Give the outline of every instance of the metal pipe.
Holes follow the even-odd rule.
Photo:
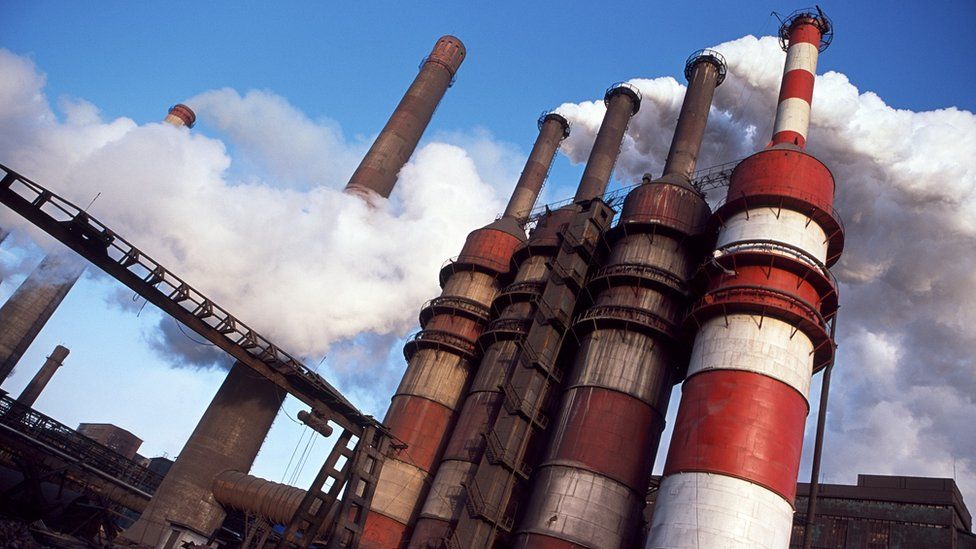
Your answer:
[[[0,383],[9,376],[18,362],[83,272],[86,264],[72,255],[58,253],[46,256],[0,308],[0,324],[3,328],[0,332]]]
[[[225,507],[235,509],[267,519],[275,524],[289,524],[307,492],[299,488],[267,480],[237,471],[229,470],[218,474],[213,483],[213,498]],[[309,511],[313,513],[318,509],[316,505]]]
[[[569,122],[562,116],[554,112],[543,113],[539,120],[539,134],[503,215],[521,221],[527,218],[533,207],[545,181],[557,150],[562,140],[569,136],[570,130]]]
[[[16,400],[21,404],[28,407],[32,407],[40,394],[44,389],[70,352],[67,348],[60,345],[57,345],[42,367],[23,390]]]
[[[396,182],[398,173],[412,155],[438,104],[453,80],[466,54],[464,45],[457,37],[443,36],[436,43],[431,53],[423,62],[420,71],[346,186],[346,191],[368,197],[377,194],[385,199],[389,197]]]
[[[825,369],[822,378],[818,412],[815,443],[811,474],[809,497],[806,515],[807,519],[804,531],[803,549],[811,549],[813,540],[813,528],[816,520],[817,506],[819,491],[819,476],[820,472],[826,414],[831,376],[834,363],[830,362]],[[831,340],[835,341],[834,337],[837,323],[837,314],[835,314],[831,326],[830,334]]]
[[[192,128],[194,125],[196,120],[196,116],[193,110],[189,107],[183,104],[177,104],[171,107],[163,121],[177,127],[183,127]]]
[[[612,86],[606,91],[604,100],[607,109],[583,173],[574,201],[579,202],[590,200],[604,194],[618,157],[624,134],[631,117],[640,110],[641,96],[637,88],[629,83],[621,82]]]
[[[677,124],[663,172],[664,177],[674,175],[680,177],[682,181],[689,182],[695,169],[707,122],[710,107],[716,87],[723,82],[726,74],[726,65],[721,54],[712,50],[699,50],[691,55],[685,64],[685,75],[688,80],[688,86],[679,115]]]

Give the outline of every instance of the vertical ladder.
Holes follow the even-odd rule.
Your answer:
[[[501,387],[504,404],[497,417],[485,432],[486,450],[471,480],[464,485],[467,513],[463,512],[453,533],[445,540],[447,547],[479,548],[492,547],[503,542],[514,526],[515,514],[512,503],[518,491],[526,489],[536,456],[531,455],[530,442],[548,427],[549,403],[561,385],[562,372],[557,360],[582,288],[592,266],[598,246],[613,217],[613,210],[601,200],[594,200],[583,206],[561,234],[561,245],[550,263],[550,275],[544,286],[528,331],[520,342],[516,365]]]

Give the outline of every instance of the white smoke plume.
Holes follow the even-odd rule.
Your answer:
[[[0,49],[0,161],[83,207],[98,195],[89,212],[284,349],[316,365],[334,344],[361,336],[360,344],[381,346],[366,358],[382,356],[415,325],[419,305],[438,294],[437,272],[443,262],[458,253],[468,232],[491,221],[504,206],[498,189],[524,159],[514,147],[496,144],[486,132],[452,135],[421,147],[401,172],[394,199],[375,210],[341,191],[369,143],[348,141],[334,121],[312,121],[279,96],[263,91],[238,92],[226,89],[203,93],[186,101],[196,111],[203,126],[218,133],[217,138],[160,123],[139,125],[130,119],[102,120],[96,107],[84,101],[62,101],[60,118],[44,96],[44,75],[27,59]],[[195,344],[167,317],[149,341],[174,363],[203,366],[227,362],[223,354]],[[0,226],[33,235],[41,246],[58,246],[4,207],[0,213]],[[335,364],[334,371],[353,385],[376,386],[376,375],[364,380],[365,362],[357,368]],[[387,389],[382,400],[386,401],[399,376],[389,372],[380,381]],[[119,302],[131,309],[131,292],[120,291]]]
[[[831,169],[837,182],[836,208],[846,224],[846,251],[834,270],[840,281],[841,309],[838,330],[839,352],[832,385],[823,469],[827,481],[852,482],[856,473],[956,476],[965,494],[976,495],[976,432],[971,425],[976,413],[976,247],[976,118],[971,112],[950,108],[927,112],[893,109],[874,93],[857,90],[842,73],[832,72],[817,76],[808,149]],[[742,158],[760,149],[769,141],[785,56],[774,37],[749,37],[715,47],[728,58],[729,76],[716,93],[698,168],[702,168]],[[631,80],[644,94],[641,109],[632,120],[617,165],[617,178],[636,182],[645,171],[660,175],[685,88],[670,77]],[[575,162],[585,162],[605,109],[601,100],[560,106],[575,127],[562,150]],[[809,424],[805,454],[807,472],[813,435]],[[714,190],[711,201],[725,194]]]

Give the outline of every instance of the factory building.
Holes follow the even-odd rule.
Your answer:
[[[82,423],[76,428],[77,432],[107,447],[121,455],[129,459],[134,459],[143,441],[139,438],[127,430],[110,423]]]

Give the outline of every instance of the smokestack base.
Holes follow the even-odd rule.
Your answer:
[[[184,126],[191,129],[194,126],[196,118],[194,111],[184,104],[177,104],[170,108],[167,117],[163,120],[175,126]]]
[[[695,66],[704,62],[711,63],[717,70],[718,74],[716,87],[722,84],[727,75],[727,65],[725,59],[719,52],[709,49],[702,49],[693,53],[687,60],[685,65],[684,74],[687,80],[691,80]]]
[[[632,114],[635,114],[639,111],[642,98],[641,94],[637,87],[627,82],[619,82],[612,85],[606,90],[604,100],[606,105],[609,107],[611,99],[618,94],[625,94],[631,96],[634,105]]]
[[[821,36],[819,47],[819,51],[822,52],[827,49],[832,41],[834,35],[832,22],[827,17],[818,6],[814,8],[806,8],[795,11],[788,16],[783,20],[778,34],[781,48],[785,51],[788,49],[790,35],[794,27],[805,24],[810,24],[816,26],[820,32]]]
[[[466,49],[463,43],[457,37],[450,35],[445,35],[438,40],[429,56],[424,61],[437,63],[445,67],[453,77],[464,60],[466,55]]]
[[[563,129],[562,139],[566,138],[570,135],[571,129],[571,123],[563,116],[553,111],[546,111],[540,115],[537,125],[540,132],[546,121],[551,120],[557,121],[562,125]]]

